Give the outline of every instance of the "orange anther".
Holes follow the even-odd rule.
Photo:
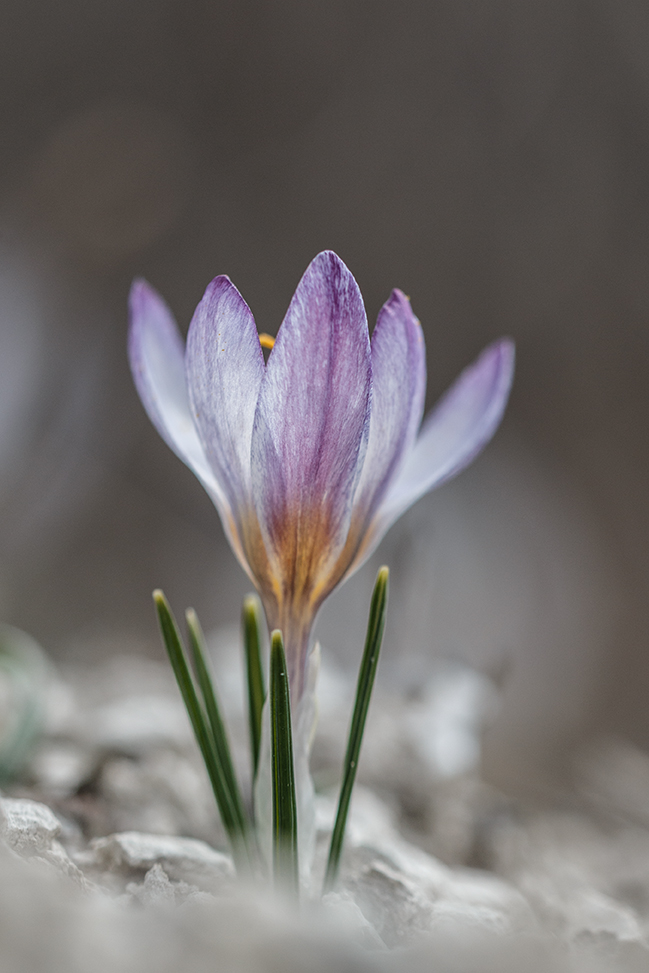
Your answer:
[[[269,334],[263,333],[259,333],[259,339],[261,347],[269,350],[273,348],[275,343],[275,338]]]

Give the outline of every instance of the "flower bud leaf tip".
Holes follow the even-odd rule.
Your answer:
[[[242,628],[248,692],[248,710],[250,743],[253,773],[253,781],[256,777],[258,768],[262,731],[262,715],[266,694],[261,656],[262,633],[261,622],[261,609],[258,597],[254,595],[248,595],[244,600],[242,614]]]

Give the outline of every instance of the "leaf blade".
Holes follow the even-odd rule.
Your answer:
[[[332,835],[323,889],[323,894],[332,890],[337,878],[344,840],[344,835],[358,763],[367,714],[369,707],[385,625],[389,579],[389,569],[384,566],[379,569],[372,596],[365,645],[358,676],[355,703],[350,726],[338,807]]]
[[[272,830],[273,870],[275,885],[297,896],[299,887],[297,832],[297,806],[295,788],[289,683],[282,634],[276,629],[271,636],[270,682],[271,754],[272,800]]]
[[[200,704],[179,631],[171,609],[162,591],[158,589],[152,593],[164,644],[206,768],[223,823],[231,843],[234,858],[238,865],[247,869],[248,865],[245,838],[240,829],[223,780],[222,772],[217,760],[215,746],[207,720]]]
[[[193,609],[187,609],[186,618],[189,640],[189,644],[198,684],[203,700],[205,711],[210,727],[221,769],[223,779],[238,825],[242,832],[246,832],[250,826],[235,771],[225,724],[222,718],[213,683],[209,670],[206,656],[205,641],[198,617]]]

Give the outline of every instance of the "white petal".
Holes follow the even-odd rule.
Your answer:
[[[250,453],[253,421],[261,382],[265,371],[263,355],[252,313],[236,288],[226,276],[218,276],[211,282],[196,310],[189,328],[186,359],[187,380],[194,421],[199,429],[202,443],[212,469],[223,489],[236,519],[239,512],[250,506]]]
[[[128,347],[130,364],[137,390],[148,415],[162,437],[181,460],[190,467],[213,497],[222,493],[208,462],[193,421],[186,386],[183,341],[171,312],[156,291],[143,280],[136,280],[132,287],[129,300],[130,320]]]
[[[411,451],[422,417],[426,383],[425,346],[421,326],[411,309],[408,298],[399,290],[395,290],[380,312],[371,342],[372,368],[372,391],[369,441],[359,484],[355,495],[352,530],[364,531],[399,469],[403,458]]]
[[[391,525],[414,503],[426,493],[454,476],[471,463],[492,437],[499,425],[507,402],[513,377],[515,355],[513,341],[502,338],[485,349],[479,358],[463,372],[425,421],[415,445],[379,507],[361,548],[348,573],[352,573],[369,557]]]

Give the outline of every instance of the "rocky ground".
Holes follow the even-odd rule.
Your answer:
[[[39,670],[43,733],[17,778],[5,785],[0,803],[0,967],[4,973],[149,973],[220,971],[429,971],[455,973],[649,971],[649,756],[616,742],[595,746],[580,763],[571,799],[549,809],[528,808],[487,786],[479,777],[479,731],[495,705],[495,691],[487,681],[467,669],[440,666],[414,698],[403,699],[379,689],[372,705],[339,888],[321,900],[319,892],[352,693],[348,681],[326,665],[321,676],[319,728],[312,755],[317,797],[318,845],[311,888],[304,892],[300,912],[265,889],[237,881],[208,785],[170,672],[163,663],[123,656],[97,667]],[[247,744],[235,640],[226,634],[215,642],[215,667],[238,761],[245,778]],[[12,680],[4,680],[5,711],[10,711]]]

